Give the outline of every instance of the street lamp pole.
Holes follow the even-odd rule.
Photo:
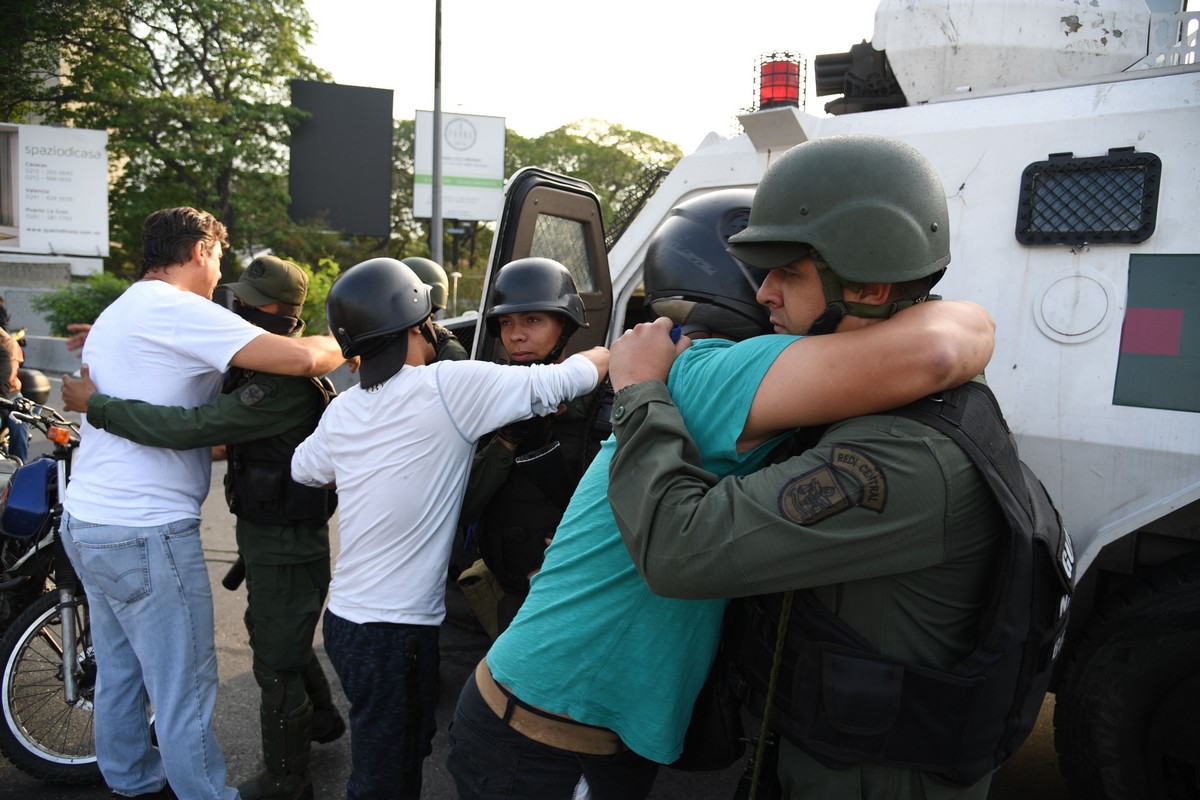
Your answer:
[[[442,145],[441,96],[441,0],[435,0],[435,43],[433,127],[432,172],[432,217],[430,227],[430,248],[432,260],[441,265],[443,260],[442,207]]]

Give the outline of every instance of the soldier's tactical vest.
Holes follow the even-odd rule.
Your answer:
[[[319,414],[310,425],[288,430],[281,435],[227,446],[228,469],[225,479],[226,498],[231,512],[249,522],[280,525],[298,524],[321,525],[327,522],[336,509],[337,495],[333,490],[305,486],[291,479],[291,460],[296,447],[315,430]],[[320,398],[322,410],[338,394],[327,377],[311,378],[312,391]],[[230,394],[250,382],[255,372],[234,368],[226,377],[224,391]]]
[[[948,435],[970,456],[1004,512],[1011,535],[1000,547],[974,649],[949,671],[920,667],[881,655],[808,591],[796,591],[782,643],[782,658],[771,704],[770,726],[822,763],[835,768],[866,763],[928,771],[954,784],[972,785],[1013,754],[1027,736],[1038,715],[1064,635],[1073,587],[1073,552],[1060,517],[1040,481],[1018,457],[1015,445],[992,394],[983,384],[971,383],[890,413],[913,418]],[[725,648],[734,657],[735,688],[753,712],[762,715],[768,688],[784,594],[736,600],[726,625]]]
[[[545,434],[522,444],[506,481],[488,504],[481,517],[480,553],[484,561],[506,592],[523,596],[529,589],[528,574],[541,567],[547,539],[552,538],[575,488],[586,469],[612,430],[610,416],[613,393],[606,380],[589,398],[583,416],[568,420],[549,417]]]

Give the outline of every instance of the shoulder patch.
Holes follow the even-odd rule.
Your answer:
[[[778,502],[780,513],[789,520],[799,524],[811,525],[855,506],[881,513],[886,505],[887,487],[885,475],[875,462],[862,451],[854,447],[838,446],[831,451],[829,463],[789,480],[780,491]],[[853,487],[849,494],[845,487]]]
[[[845,446],[838,446],[832,449],[830,461],[837,469],[851,476],[860,486],[862,493],[857,505],[876,512],[882,512],[886,504],[887,494],[887,485],[883,470],[864,452],[856,448]]]
[[[840,512],[850,507],[850,503],[830,467],[823,466],[803,474],[786,483],[781,490],[779,497],[779,507],[783,517],[800,524],[811,524]]]
[[[259,380],[250,382],[241,389],[239,393],[239,402],[245,406],[254,406],[261,402],[268,397],[276,393],[276,385],[272,382],[268,382]]]

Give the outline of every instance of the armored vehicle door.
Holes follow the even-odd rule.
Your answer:
[[[569,354],[607,343],[613,301],[599,198],[589,183],[536,168],[523,168],[509,179],[490,259],[481,308],[483,315],[491,305],[495,276],[500,267],[516,259],[534,256],[553,259],[567,267],[574,279],[585,309],[588,326],[573,335],[566,350]],[[489,335],[481,319],[472,356],[481,360],[505,361],[504,351],[498,338]]]

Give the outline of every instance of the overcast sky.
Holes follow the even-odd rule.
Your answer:
[[[808,61],[808,111],[822,115],[825,100],[811,96],[813,55],[847,51],[853,44],[872,38],[876,0],[842,0],[820,3],[809,0],[733,0],[690,3],[679,0],[442,0],[441,103],[443,112],[505,117],[507,127],[530,138],[587,116],[602,119],[676,143],[685,153],[693,150],[710,130],[727,137],[733,132],[737,113],[753,105],[756,64],[764,54],[782,51],[803,55]],[[434,109],[435,0],[304,0],[318,30],[309,57],[338,83],[394,90],[394,117],[412,120],[416,111]]]

